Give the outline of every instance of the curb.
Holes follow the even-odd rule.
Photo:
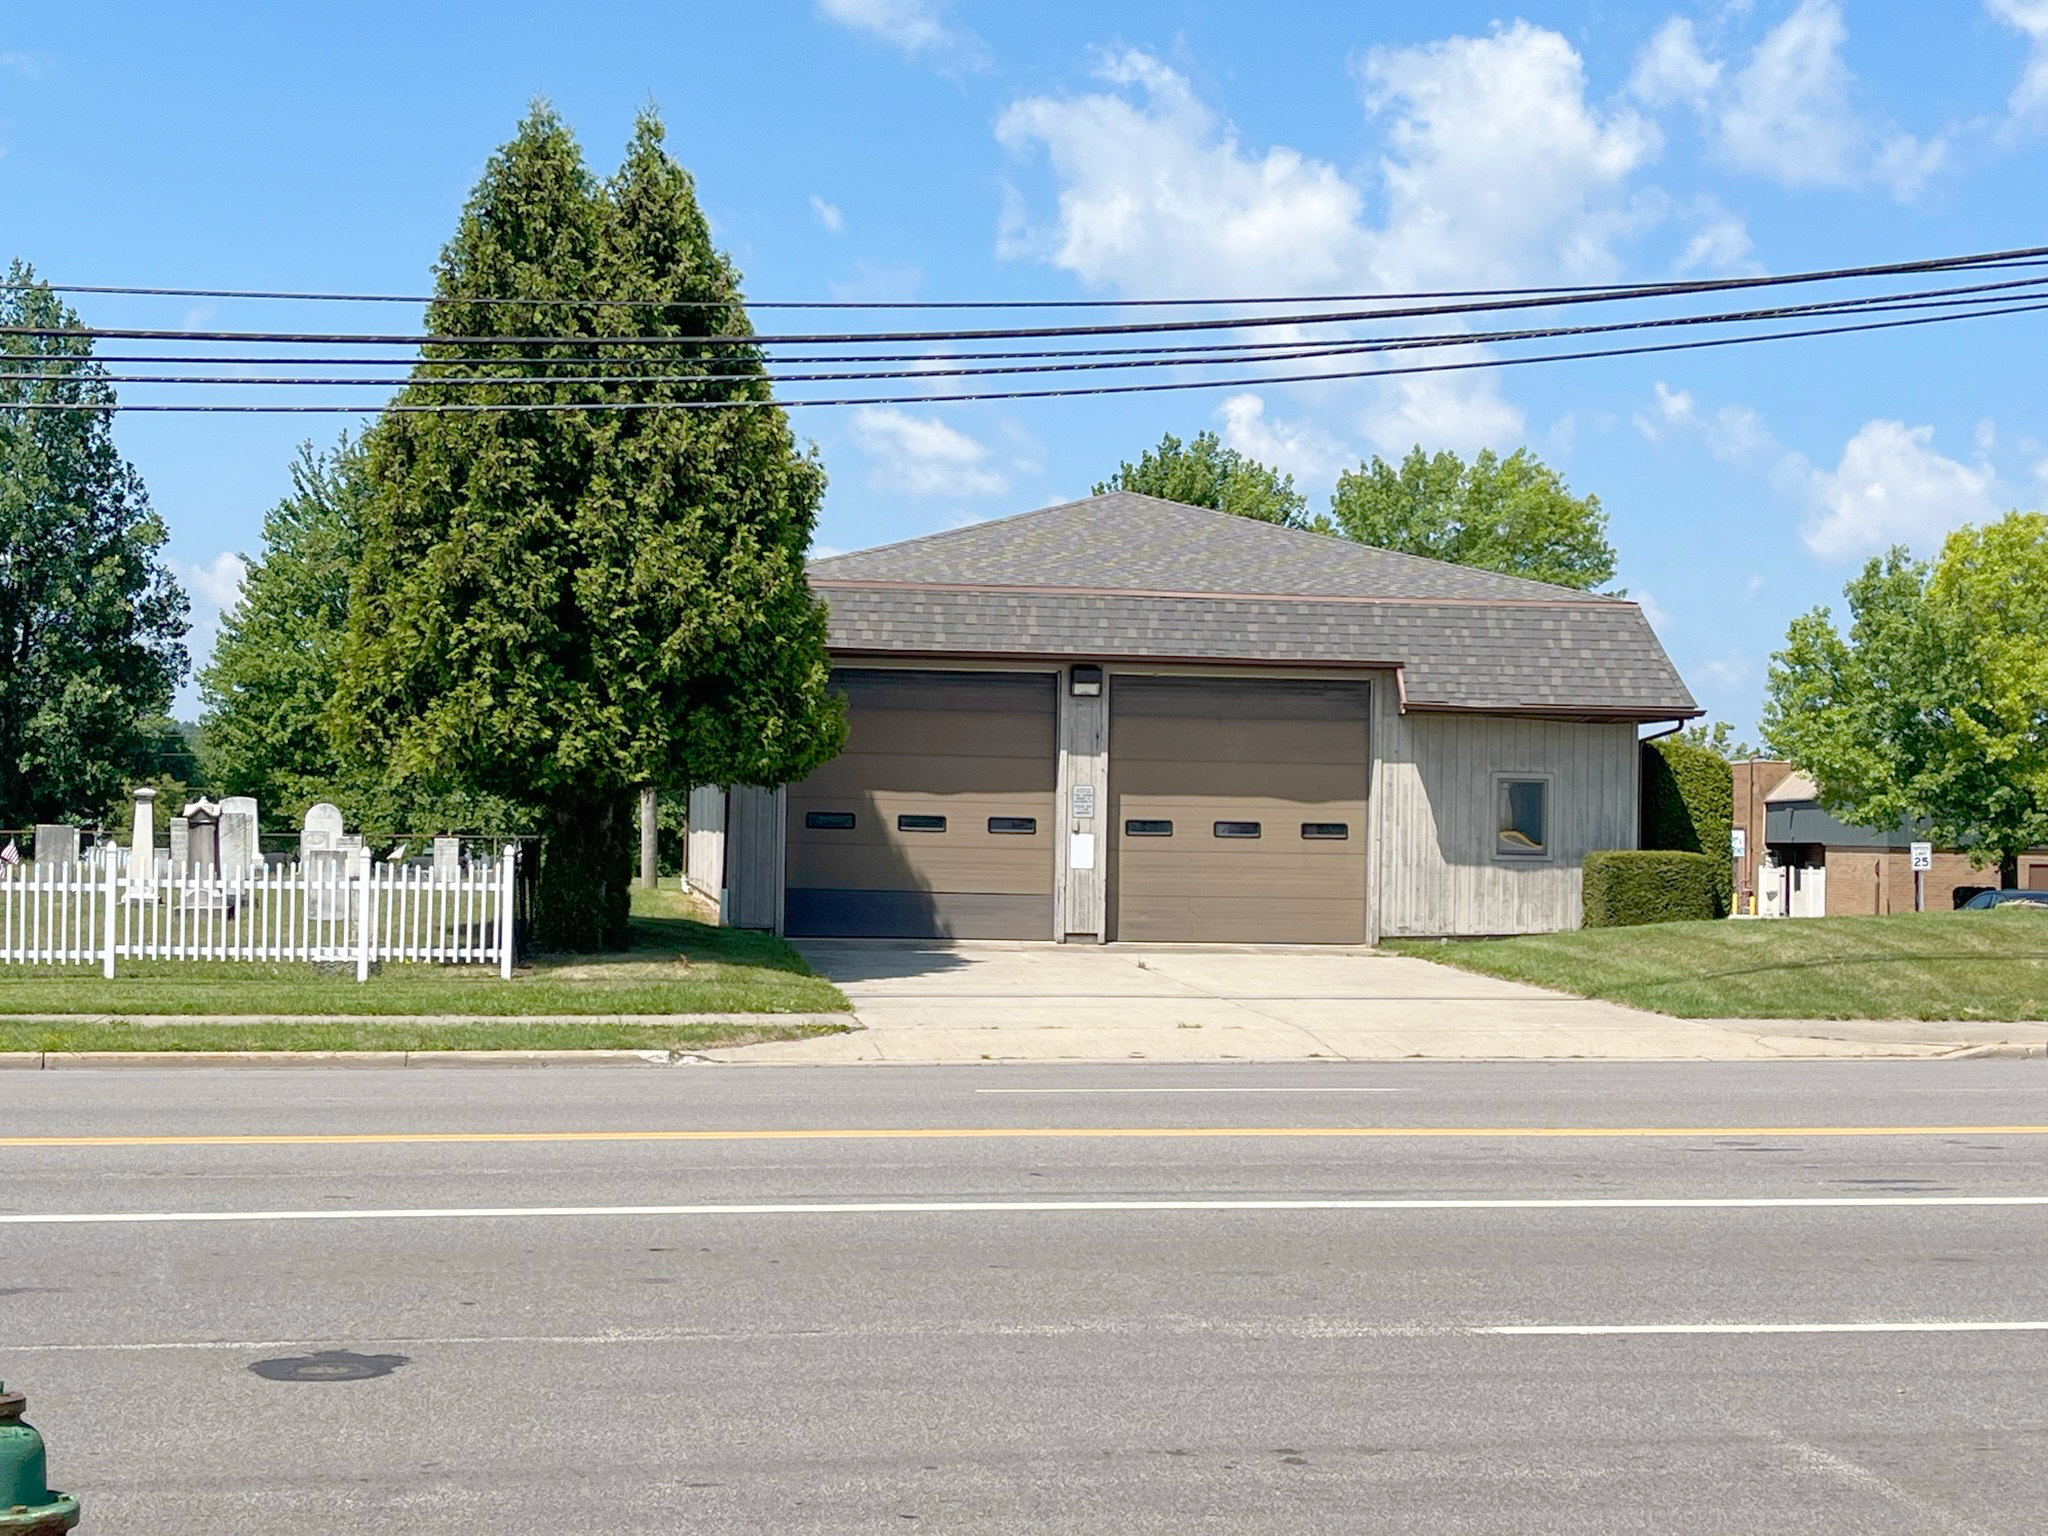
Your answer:
[[[1965,1048],[1947,1053],[1936,1059],[1945,1060],[2004,1059],[2048,1059],[2048,1044],[2032,1044],[2016,1042],[2007,1042]]]
[[[707,1063],[708,1057],[696,1052],[618,1049],[598,1050],[227,1052],[0,1052],[0,1070],[62,1070],[127,1068],[401,1070],[410,1068],[601,1067],[664,1067]]]

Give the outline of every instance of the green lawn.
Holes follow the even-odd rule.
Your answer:
[[[1790,920],[1700,922],[1579,931],[1470,942],[1387,940],[1382,948],[1482,973],[1685,1018],[1909,1019],[2005,1021],[2048,1019],[2048,910],[2011,907],[1985,912],[1949,912]]]
[[[694,1048],[714,1041],[679,1025],[628,1026],[590,1016],[737,1013],[768,1015],[844,1011],[848,1002],[785,943],[768,935],[718,928],[692,918],[687,899],[675,890],[635,891],[632,949],[612,956],[536,956],[507,982],[493,968],[388,964],[365,984],[303,964],[125,963],[111,982],[89,968],[0,966],[0,1050],[131,1049],[146,1033],[149,1049],[360,1049],[661,1047]],[[354,1023],[143,1028],[115,1023],[50,1024],[6,1021],[4,1016],[42,1013],[93,1015],[375,1015],[394,1019],[393,1025]],[[432,1015],[489,1016],[501,1025],[436,1024]],[[520,1024],[522,1015],[585,1015],[575,1024]],[[773,1020],[746,1028],[757,1039]],[[775,1038],[804,1031],[784,1025]]]

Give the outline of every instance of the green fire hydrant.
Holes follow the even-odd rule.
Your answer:
[[[47,1486],[45,1448],[40,1434],[21,1418],[27,1404],[23,1393],[6,1391],[0,1383],[0,1536],[55,1536],[76,1526],[81,1516],[77,1498],[53,1491]]]

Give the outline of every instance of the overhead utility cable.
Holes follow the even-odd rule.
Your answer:
[[[646,335],[438,335],[430,333],[349,333],[208,331],[115,327],[48,327],[0,326],[0,334],[50,339],[179,341],[277,345],[414,346],[532,346],[536,345],[762,347],[794,345],[857,345],[992,340],[1031,340],[1362,323],[1552,307],[1648,297],[1676,297],[1835,279],[1839,274],[1794,274],[1781,276],[1590,290],[1569,294],[1495,299],[1463,304],[1413,304],[1374,309],[1084,325],[854,333]],[[1986,258],[1956,258],[1913,265],[1919,271],[1967,270],[1986,265]],[[2001,266],[2048,266],[2048,249],[1996,259]]]
[[[654,401],[441,403],[368,405],[324,404],[233,404],[18,402],[0,406],[0,410],[92,410],[108,412],[171,414],[471,414],[532,412],[583,413],[959,403],[1125,395],[1302,382],[1323,382],[1431,374],[1692,351],[1800,338],[1855,334],[2048,310],[2048,300],[1992,308],[1883,320],[1573,352],[1560,352],[1370,369],[1259,376],[1248,379],[1215,379],[1071,386],[1045,390],[810,398],[726,398]]]
[[[308,302],[511,305],[534,307],[707,308],[851,311],[946,311],[1258,306],[1277,304],[1350,303],[1429,299],[1513,297],[1548,294],[1660,295],[1678,291],[1703,292],[1723,288],[1901,275],[1976,266],[2011,264],[2048,256],[2048,246],[1904,262],[1818,270],[1775,277],[1713,279],[1683,284],[1655,283],[1466,289],[1315,295],[1048,300],[786,300],[623,299],[584,297],[473,297],[334,292],[68,284],[44,282],[0,282],[0,292],[46,288],[59,293],[122,296]]]

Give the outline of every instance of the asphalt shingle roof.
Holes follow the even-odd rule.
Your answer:
[[[992,658],[1009,656],[1399,666],[1407,703],[1421,707],[1669,718],[1698,710],[1637,604],[1379,549],[1124,492],[1113,494],[811,563],[809,577],[829,605],[829,646],[839,652]]]

